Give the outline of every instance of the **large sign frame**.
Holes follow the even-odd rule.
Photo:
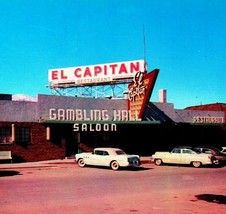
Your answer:
[[[63,68],[52,69],[48,70],[48,81],[52,86],[57,85],[63,85],[68,84],[76,86],[93,85],[101,84],[105,84],[120,80],[127,79],[132,79],[137,71],[146,71],[146,64],[144,60],[135,60],[133,61],[129,61],[113,63],[102,64],[83,66]]]

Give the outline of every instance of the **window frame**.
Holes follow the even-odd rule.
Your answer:
[[[0,127],[0,145],[8,144],[12,144],[13,143],[12,140],[12,128],[7,126],[2,126],[4,127]]]
[[[31,128],[29,127],[16,127],[15,134],[15,142],[16,142],[23,145],[31,144]]]

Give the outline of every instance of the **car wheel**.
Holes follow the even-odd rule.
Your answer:
[[[200,167],[201,166],[201,162],[199,161],[196,161],[192,162],[192,165],[196,168]]]
[[[156,159],[155,161],[155,165],[158,165],[159,166],[163,163],[161,159]]]
[[[114,170],[118,170],[120,166],[119,165],[117,161],[112,161],[110,166],[112,166],[110,167]]]
[[[85,162],[83,158],[82,158],[78,160],[78,164],[80,167],[84,167],[85,166]]]
[[[213,164],[216,166],[220,165],[220,164],[219,160],[215,159],[214,161],[213,159]]]

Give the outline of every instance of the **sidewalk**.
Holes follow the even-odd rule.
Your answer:
[[[76,159],[71,158],[69,159],[66,158],[64,159],[49,160],[43,161],[32,162],[18,163],[0,163],[0,170],[3,169],[21,168],[27,168],[44,167],[50,167],[51,165],[58,164],[77,164],[75,160]],[[141,164],[148,164],[152,163],[151,161],[151,157],[149,156],[145,157],[140,157],[141,161]]]

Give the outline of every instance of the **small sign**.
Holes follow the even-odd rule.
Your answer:
[[[129,84],[128,103],[129,107],[128,108],[132,113],[132,118],[135,117],[135,113],[138,112],[138,118],[141,120],[143,116],[152,93],[159,71],[159,69],[156,69],[148,73],[141,71],[140,71],[136,73],[131,84]]]

